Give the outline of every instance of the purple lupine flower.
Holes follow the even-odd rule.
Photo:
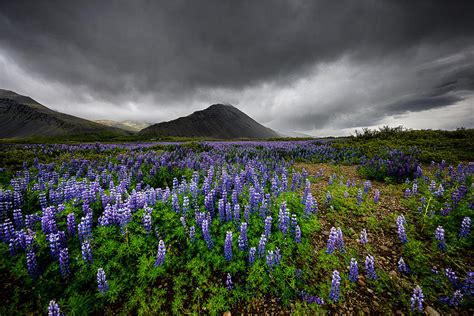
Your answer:
[[[420,165],[417,165],[415,175],[417,176],[415,177],[421,178],[423,175],[422,169]]]
[[[284,172],[281,177],[280,187],[281,186],[280,190],[277,191],[279,192],[283,192],[287,191],[288,186],[287,177],[287,176]]]
[[[265,235],[261,235],[261,237],[259,241],[258,250],[258,256],[261,258],[263,258],[265,254],[266,243],[267,239],[266,239]]]
[[[331,289],[330,294],[330,298],[333,302],[337,303],[339,299],[340,291],[340,281],[341,279],[338,271],[336,270],[334,270],[332,276]]]
[[[180,211],[179,201],[178,197],[176,193],[173,193],[172,198],[172,209],[177,213],[181,212]]]
[[[404,274],[408,274],[409,273],[409,269],[405,262],[404,261],[402,257],[401,257],[398,262],[397,264],[398,268],[399,271]]]
[[[166,250],[165,245],[163,240],[160,240],[159,243],[157,255],[157,258],[155,262],[155,266],[160,266],[164,263],[166,254]]]
[[[404,217],[405,216],[402,215],[398,216],[396,221],[399,238],[400,240],[403,244],[408,242],[408,240],[406,234],[405,228],[404,226],[406,222]]]
[[[438,248],[443,251],[446,249],[446,245],[444,237],[444,229],[442,226],[438,226],[436,230],[435,231],[435,239],[439,240],[438,241]]]
[[[314,212],[315,208],[315,201],[311,193],[308,193],[308,194],[305,201],[305,213],[306,215],[310,215]]]
[[[2,240],[6,242],[9,242],[13,237],[14,239],[14,231],[15,233],[14,227],[12,223],[8,217],[4,222],[1,228],[2,234]]]
[[[444,209],[443,207],[441,210],[441,215],[446,216],[452,211],[451,205],[449,203],[445,203]],[[420,212],[421,213],[422,213],[421,209]]]
[[[238,204],[238,193],[235,188],[232,192],[231,199],[232,203],[234,206]]]
[[[411,309],[415,311],[415,307],[419,312],[423,312],[423,308],[424,296],[421,288],[417,285],[414,289],[413,294],[411,298]]]
[[[464,294],[460,291],[462,290],[456,290],[453,294],[453,295],[449,300],[449,305],[453,307],[457,307],[462,302]]]
[[[268,250],[266,257],[266,261],[268,266],[269,266],[270,270],[271,270],[274,264],[274,252],[272,250]]]
[[[13,211],[13,215],[15,227],[18,229],[22,229],[24,226],[24,221],[21,209],[16,209],[14,210]]]
[[[218,202],[218,208],[220,220],[223,222],[225,219],[225,206],[224,201],[221,197]]]
[[[361,205],[363,200],[363,194],[361,188],[360,190],[359,188],[358,193],[356,197],[357,201],[357,205]]]
[[[444,188],[442,184],[440,184],[437,191],[434,192],[435,195],[439,197],[442,197],[444,194]]]
[[[255,247],[251,247],[249,251],[249,264],[252,265],[254,263],[255,259],[256,249]]]
[[[46,195],[44,191],[43,191],[39,193],[39,202],[42,209],[43,209],[47,208],[47,204]]]
[[[280,230],[284,236],[287,232],[289,227],[290,221],[290,215],[288,210],[286,207],[286,202],[283,202],[281,205],[279,212],[278,219],[278,223]]]
[[[181,222],[183,227],[186,232],[187,230],[187,225],[186,220],[184,216],[181,216],[180,218],[180,222]],[[196,212],[196,216],[197,215],[201,212]]]
[[[152,209],[148,207],[145,207],[143,218],[143,226],[147,234],[148,234],[151,232],[152,228],[152,216],[151,218]]]
[[[244,250],[247,246],[248,242],[247,233],[247,224],[246,222],[242,222],[240,226],[240,234],[238,238],[238,241],[239,249]]]
[[[264,226],[264,234],[266,238],[269,238],[271,233],[272,219],[272,217],[271,216],[267,216],[265,219]]]
[[[281,255],[280,250],[277,246],[277,248],[275,248],[274,255],[274,261],[275,265],[279,265],[281,261]]]
[[[53,259],[57,259],[59,254],[59,234],[50,233],[48,237],[49,245],[50,249],[50,253]]]
[[[45,234],[56,233],[57,231],[57,225],[55,215],[55,211],[54,207],[48,207],[43,210],[43,213],[41,219],[42,229]]]
[[[375,266],[374,257],[369,254],[370,255],[367,255],[365,262],[365,266],[366,274],[368,279],[374,280],[377,278],[375,270]]]
[[[48,308],[48,316],[61,316],[60,308],[58,304],[57,304],[55,300],[51,300],[49,303]]]
[[[364,245],[368,243],[368,238],[366,229],[364,229],[361,231],[360,238],[360,243]]]
[[[99,268],[97,272],[97,281],[99,292],[103,294],[107,292],[109,288],[108,283],[106,279],[106,275],[104,270],[102,269],[104,268]]]
[[[73,213],[71,213],[67,215],[67,231],[69,236],[73,236],[75,233],[76,229],[75,218],[75,214]]]
[[[358,264],[355,258],[351,258],[349,274],[349,280],[352,282],[357,282],[358,280]]]
[[[368,180],[364,182],[364,193],[368,193],[368,192],[372,186],[370,180]]]
[[[467,275],[462,289],[464,293],[464,295],[469,296],[474,296],[474,272],[470,271]]]
[[[62,248],[59,253],[59,255],[60,271],[62,276],[65,277],[68,275],[69,271],[69,259],[68,248]]]
[[[418,186],[416,182],[414,182],[412,186],[412,193],[416,195],[417,193],[418,195]]]
[[[211,249],[213,246],[213,242],[209,232],[209,226],[207,218],[202,221],[202,230],[203,236],[206,242],[209,249]]]
[[[470,235],[471,223],[471,219],[468,217],[464,217],[464,218],[461,225],[461,230],[459,236],[461,238],[466,238]]]
[[[328,191],[326,195],[326,204],[329,204],[331,202],[332,198],[332,196],[330,192]]]
[[[454,271],[450,268],[446,268],[445,272],[448,279],[455,288],[458,288],[459,286],[459,281]]]
[[[374,203],[378,203],[380,198],[380,191],[377,189],[376,188],[374,195]]]
[[[224,246],[224,252],[226,260],[229,261],[232,259],[232,231],[227,231]]]
[[[87,240],[83,242],[81,246],[81,251],[83,260],[87,263],[92,263],[93,260],[91,247],[88,241]]]
[[[234,220],[237,224],[240,220],[240,206],[239,204],[235,204],[234,207]]]
[[[233,290],[233,284],[232,279],[230,273],[227,273],[226,284],[226,286],[229,291],[232,290]]]
[[[195,226],[191,226],[189,232],[189,237],[191,242],[193,242],[195,239]]]
[[[300,243],[301,241],[301,230],[299,225],[296,225],[295,230],[295,241],[296,243]]]
[[[323,299],[320,297],[319,297],[312,295],[304,294],[303,296],[303,300],[304,300],[308,303],[312,304],[314,303],[321,306],[325,304]]]
[[[308,178],[307,180],[306,178],[305,182],[305,186],[302,200],[302,204],[304,205],[306,204],[308,195],[312,193],[310,193],[311,184]]]
[[[79,239],[81,242],[91,237],[92,231],[92,215],[90,212],[89,214],[81,218],[81,220],[79,224],[78,225],[78,231]]]
[[[291,227],[294,228],[298,225],[297,216],[297,215],[293,213],[292,215],[291,213]]]
[[[10,254],[11,256],[15,256],[16,255],[16,251],[13,239],[11,239],[8,245]]]
[[[336,247],[339,251],[344,253],[345,251],[345,245],[341,228],[339,227],[337,230],[337,236],[335,245]]]
[[[25,217],[25,223],[26,227],[32,230],[34,230],[34,226],[36,222],[41,221],[41,217],[36,213],[32,214],[27,214]],[[0,225],[0,229],[1,231],[1,227]]]
[[[349,197],[349,193],[346,191],[344,191],[344,194],[343,194],[345,198],[348,198]]]
[[[183,206],[181,211],[184,215],[185,214],[189,211],[189,200],[188,196],[185,196],[183,199]]]
[[[409,198],[412,194],[411,190],[409,189],[411,188],[406,188],[404,193],[404,197],[407,198]]]
[[[132,218],[131,209],[130,207],[125,207],[123,208],[119,208],[119,210],[118,210],[120,222],[119,222],[122,235],[124,233],[124,229],[126,225],[130,222]]]
[[[432,179],[429,187],[429,190],[432,192],[434,192],[436,188],[436,182],[433,180]]]
[[[226,221],[232,221],[232,207],[230,202],[227,202],[225,206],[225,209]]]
[[[337,231],[335,227],[332,227],[330,231],[329,237],[327,243],[327,248],[326,253],[331,254],[334,252],[336,244],[336,241],[338,237],[338,235]]]
[[[244,219],[247,223],[249,221],[250,213],[250,206],[248,205],[247,204],[244,208]],[[261,209],[265,210],[264,209],[265,203],[263,203]]]
[[[36,255],[33,249],[28,249],[26,255],[26,262],[28,271],[31,276],[35,276],[37,272],[37,262]]]

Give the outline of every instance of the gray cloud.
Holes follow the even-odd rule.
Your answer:
[[[341,129],[364,125],[373,125],[387,117],[449,106],[469,98],[474,88],[473,47],[468,45],[474,41],[474,1],[384,1],[374,0],[352,1],[137,1],[17,1],[0,2],[0,69],[9,72],[10,76],[0,78],[0,83],[5,87],[15,88],[57,109],[88,118],[139,119],[168,120],[216,102],[230,102],[274,128],[306,131],[320,128]]]

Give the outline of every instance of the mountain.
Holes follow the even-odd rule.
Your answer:
[[[95,120],[94,122],[104,125],[119,128],[128,131],[133,132],[137,132],[151,125],[150,123],[138,121],[133,121],[129,120],[125,121],[103,120]]]
[[[315,138],[314,136],[298,132],[294,131],[283,131],[279,130],[278,132],[284,137],[301,138]]]
[[[139,131],[153,124],[143,121],[137,121],[127,120],[125,121],[121,121],[122,124],[125,125],[138,132]]]
[[[260,124],[244,113],[231,105],[215,104],[204,110],[197,111],[185,117],[182,117],[171,121],[155,124],[144,129],[139,132],[140,135],[155,136],[201,137],[219,139],[254,138],[264,138],[281,137],[278,133]]]
[[[105,126],[88,120],[51,110],[29,97],[21,95],[11,91],[0,89],[0,138],[9,138],[39,136],[41,137],[72,136],[92,136],[103,137],[124,135],[128,135],[131,133],[117,128]]]

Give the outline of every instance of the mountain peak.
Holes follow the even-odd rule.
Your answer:
[[[161,136],[199,137],[221,139],[252,138],[266,138],[279,137],[278,133],[260,124],[244,113],[235,107],[229,104],[214,104],[203,110],[197,111],[185,117],[178,118],[178,119],[153,125],[140,131],[141,135]]]
[[[206,109],[216,108],[223,109],[227,109],[231,108],[235,109],[237,107],[234,107],[234,106],[230,104],[226,104],[216,103],[217,104],[213,104]]]

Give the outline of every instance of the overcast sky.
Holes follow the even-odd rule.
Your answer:
[[[136,120],[154,122],[174,119],[216,103],[231,103],[265,125],[280,131],[297,131],[321,136],[351,134],[356,128],[386,125],[403,125],[410,128],[439,128],[474,127],[474,1],[394,0],[348,0],[238,1],[234,0],[196,1],[127,1],[28,1],[0,1],[0,87],[30,96],[50,108],[89,119]]]

